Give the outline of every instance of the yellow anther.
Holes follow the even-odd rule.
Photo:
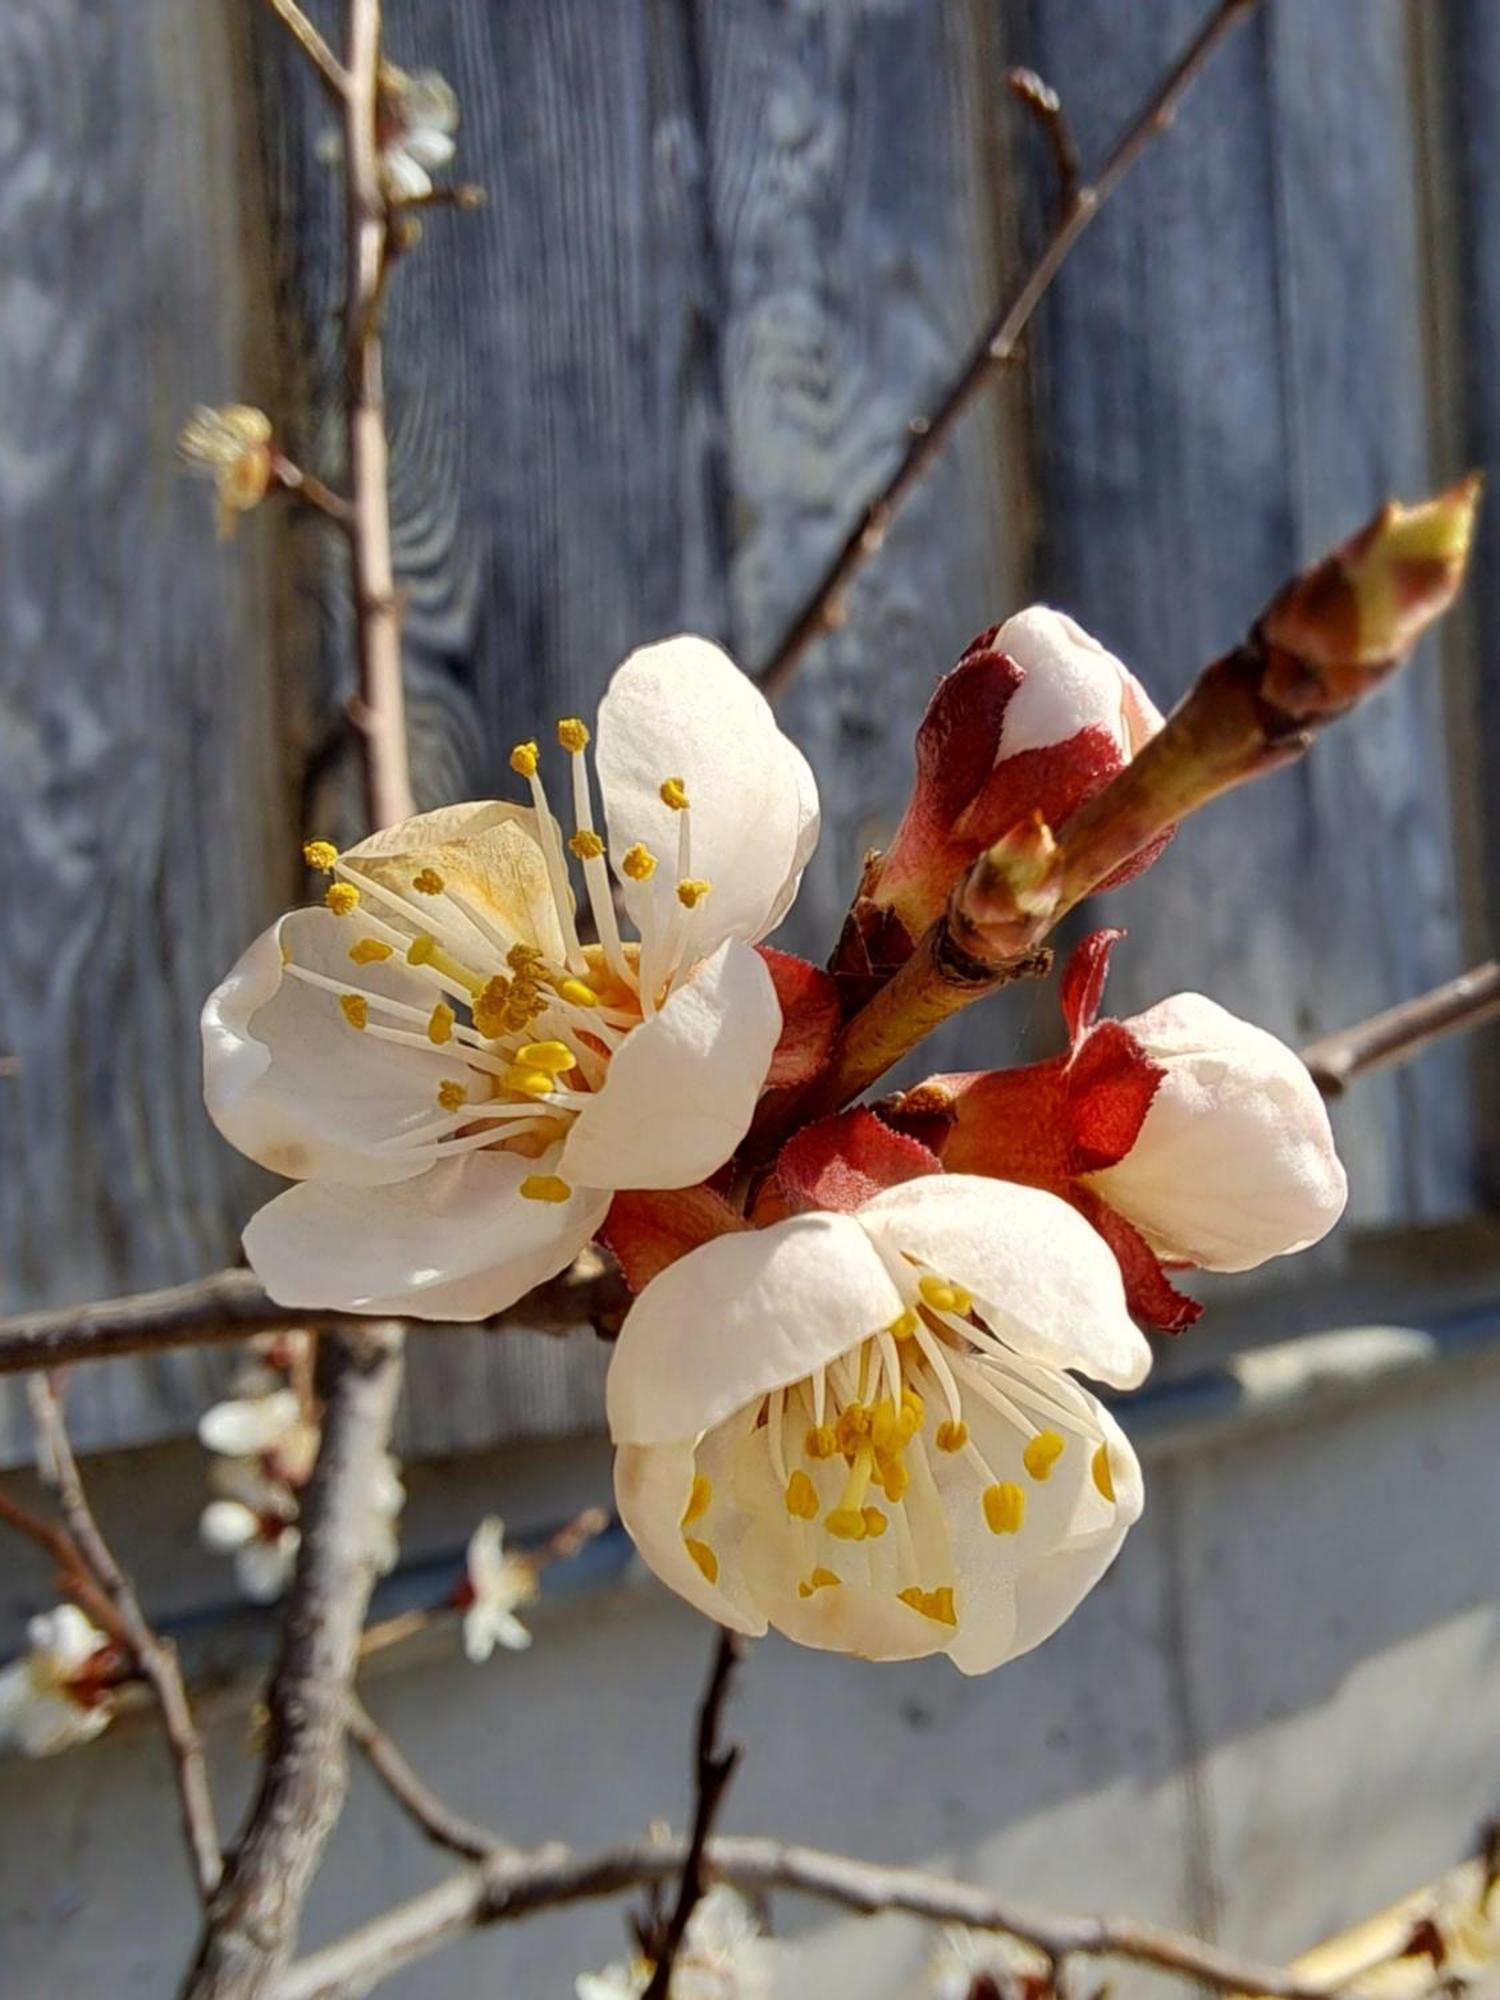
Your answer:
[[[557,740],[564,750],[574,754],[581,753],[587,746],[590,740],[590,733],[586,725],[579,718],[564,718],[557,723]]]
[[[1048,1429],[1042,1431],[1029,1441],[1023,1452],[1023,1463],[1028,1474],[1040,1483],[1049,1477],[1053,1466],[1062,1455],[1065,1447],[1063,1437],[1055,1431]]]
[[[711,1585],[717,1582],[719,1571],[718,1559],[712,1549],[704,1542],[691,1537],[684,1536],[684,1545],[687,1552],[705,1578]]]
[[[475,999],[472,1010],[474,1026],[480,1035],[489,1039],[497,1038],[506,1031],[506,1019],[511,993],[511,982],[502,975],[494,975]]]
[[[914,1310],[908,1308],[889,1324],[887,1331],[898,1341],[904,1341],[913,1337],[917,1331],[918,1319]]]
[[[585,861],[599,858],[605,853],[605,844],[603,838],[593,829],[581,829],[569,838],[568,845],[575,857]]]
[[[809,1428],[804,1439],[804,1452],[808,1458],[818,1461],[831,1459],[839,1449],[837,1434],[832,1427],[825,1424]]]
[[[924,1401],[917,1391],[908,1387],[903,1389],[901,1401],[900,1427],[903,1444],[909,1442],[921,1429],[925,1420],[926,1410]]]
[[[960,1285],[929,1275],[923,1275],[919,1280],[918,1288],[924,1302],[935,1311],[964,1314],[972,1308],[972,1295]]]
[[[681,1525],[686,1528],[701,1519],[707,1512],[712,1500],[712,1484],[706,1476],[696,1475],[693,1480],[689,1498],[681,1519]]]
[[[910,1484],[910,1473],[903,1459],[896,1455],[876,1453],[876,1479],[888,1501],[896,1505],[903,1499]]]
[[[469,1101],[468,1091],[464,1085],[452,1079],[441,1082],[437,1092],[437,1101],[441,1109],[449,1113],[456,1112]]]
[[[620,871],[630,880],[642,883],[650,879],[656,870],[657,860],[650,850],[641,843],[636,843],[627,850],[620,860]]]
[[[381,962],[389,959],[393,954],[393,947],[385,941],[371,937],[359,939],[350,949],[347,956],[358,966]]]
[[[937,1449],[949,1454],[961,1451],[968,1442],[969,1432],[967,1424],[961,1420],[945,1420],[937,1428],[934,1439]]]
[[[516,745],[511,751],[509,761],[512,770],[523,777],[530,778],[535,775],[538,767],[539,750],[536,741],[530,740]]]
[[[877,1539],[884,1535],[889,1525],[887,1516],[879,1509],[873,1506],[867,1506],[861,1511],[868,1538]]]
[[[352,993],[340,995],[339,1004],[345,1018],[351,1027],[362,1031],[366,1028],[368,1020],[368,1002],[364,995]]]
[[[410,943],[406,952],[406,959],[409,964],[418,967],[433,963],[440,950],[435,938],[428,934],[418,934]]]
[[[557,1175],[532,1175],[525,1178],[520,1185],[519,1192],[523,1199],[558,1204],[568,1201],[573,1191],[570,1184]]]
[[[1026,1496],[1024,1490],[1014,1482],[1002,1482],[990,1486],[983,1491],[982,1504],[986,1524],[994,1535],[1013,1534],[1020,1530],[1024,1521],[1026,1509]]]
[[[599,998],[594,989],[582,981],[575,978],[570,977],[562,980],[557,987],[557,992],[562,999],[572,1005],[587,1009],[598,1008]]]
[[[423,868],[413,877],[412,884],[413,888],[423,895],[435,896],[443,893],[446,885],[444,878],[438,870],[429,866]]]
[[[407,947],[406,961],[414,967],[430,967],[452,983],[477,996],[485,991],[485,982],[476,973],[456,959],[429,934],[419,933]]]
[[[678,882],[676,892],[679,901],[686,909],[695,909],[710,893],[712,885],[706,878],[686,878]]]
[[[546,1098],[556,1089],[556,1080],[548,1071],[526,1068],[518,1064],[511,1064],[500,1078],[502,1087],[520,1094],[536,1098]]]
[[[870,1434],[871,1422],[869,1411],[857,1402],[845,1406],[838,1419],[836,1427],[837,1448],[847,1455],[852,1455]]]
[[[510,970],[518,974],[533,972],[542,964],[542,954],[535,946],[519,941],[512,944],[507,953],[507,964]]]
[[[308,868],[323,872],[332,872],[339,859],[338,851],[330,842],[320,839],[310,839],[303,844],[303,858]]]
[[[351,884],[342,881],[329,884],[324,897],[325,906],[336,916],[343,917],[351,915],[358,906],[360,898],[358,889]]]
[[[785,1503],[788,1513],[797,1518],[808,1520],[816,1520],[819,1509],[819,1498],[812,1481],[805,1471],[798,1469],[791,1474],[785,1489]]]
[[[814,1568],[807,1579],[799,1583],[799,1597],[805,1599],[811,1597],[818,1589],[841,1586],[843,1580],[837,1573],[826,1567],[819,1566]]]
[[[956,1626],[957,1622],[954,1591],[953,1586],[942,1586],[928,1594],[925,1610],[927,1616],[951,1626]]]
[[[429,1018],[426,1031],[429,1041],[436,1046],[443,1046],[451,1040],[456,1017],[453,1009],[446,1001],[439,1001],[435,1005]]]
[[[925,1613],[926,1594],[920,1586],[914,1585],[906,1588],[898,1593],[898,1599],[919,1613]]]
[[[888,1452],[898,1448],[902,1441],[900,1433],[900,1419],[894,1403],[888,1398],[884,1398],[871,1408],[870,1437],[877,1451]]]
[[[841,1507],[830,1511],[825,1520],[825,1525],[829,1533],[838,1539],[850,1541],[861,1541],[867,1538],[869,1532],[863,1511],[858,1508]]]
[[[683,779],[677,777],[668,777],[660,787],[661,801],[674,811],[687,810],[689,803],[688,796]]]
[[[523,1045],[516,1052],[515,1061],[518,1065],[556,1075],[566,1074],[577,1067],[576,1055],[567,1045],[559,1041],[552,1040]]]
[[[1111,1502],[1115,1501],[1115,1493],[1107,1445],[1101,1444],[1096,1450],[1092,1460],[1092,1475],[1095,1486],[1105,1500]]]

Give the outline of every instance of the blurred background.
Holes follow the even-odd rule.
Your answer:
[[[689,626],[760,663],[1041,237],[1052,162],[1004,77],[1030,63],[1060,90],[1086,162],[1095,163],[1203,14],[1190,0],[390,0],[390,58],[449,78],[464,108],[455,174],[488,190],[478,214],[434,213],[392,282],[389,361],[395,524],[419,799],[510,794],[510,743],[592,703],[631,646]],[[340,185],[322,96],[253,0],[8,0],[0,20],[0,809],[12,862],[0,877],[0,1285],[8,1311],[174,1283],[235,1261],[239,1226],[267,1188],[210,1130],[198,1100],[197,1008],[255,931],[302,892],[300,841],[357,830],[344,579],[325,524],[274,502],[219,548],[204,489],[180,477],[173,439],[194,402],[261,404],[301,462],[338,477]],[[1126,1416],[1147,1457],[1149,1511],[1108,1581],[1045,1650],[978,1684],[939,1661],[879,1669],[763,1644],[733,1716],[748,1751],[727,1824],[956,1870],[1057,1906],[1133,1909],[1272,1958],[1292,1954],[1457,1860],[1500,1795],[1500,1240],[1489,1212],[1498,1124],[1492,1043],[1479,1036],[1357,1085],[1335,1114],[1354,1192],[1349,1223],[1295,1272],[1205,1285],[1210,1314]],[[1009,368],[907,510],[780,706],[820,779],[827,830],[784,944],[821,958],[834,938],[863,855],[899,816],[925,697],[973,634],[1036,596],[1069,610],[1130,663],[1165,709],[1281,582],[1380,503],[1493,461],[1500,419],[1500,9],[1453,0],[1265,0],[1077,250]],[[1491,501],[1467,601],[1413,668],[1297,767],[1215,806],[1120,903],[1113,1012],[1191,986],[1298,1043],[1425,989],[1494,949],[1500,753],[1500,515]],[[537,1611],[535,1650],[473,1669],[438,1641],[383,1660],[369,1702],[446,1797],[516,1840],[607,1840],[687,1809],[689,1712],[711,1634],[604,1539]],[[49,1765],[0,1769],[0,1991],[31,1996],[168,1992],[196,1927],[160,1746],[143,1723]],[[538,1531],[608,1490],[599,1342],[457,1333],[415,1341],[402,1434],[412,1496],[397,1608],[491,1508]],[[269,1619],[235,1610],[228,1567],[196,1548],[205,1463],[190,1433],[228,1364],[194,1353],[80,1370],[68,1402],[107,1526],[204,1683],[221,1795],[234,1807],[251,1780],[243,1679],[270,1645]],[[560,1993],[624,1944],[613,1905],[472,1938],[382,1989],[403,2000]],[[307,1941],[332,1937],[445,1872],[362,1773],[313,1900]],[[860,1924],[787,1903],[777,1921],[801,1938],[788,1995],[920,1993],[927,1939],[898,1918]],[[1048,990],[964,1020],[928,1066],[988,1065],[1047,1052],[1056,1006]],[[44,1569],[11,1547],[0,1566],[0,1656],[49,1595]],[[0,1454],[23,1491],[31,1445],[23,1393],[0,1389]]]

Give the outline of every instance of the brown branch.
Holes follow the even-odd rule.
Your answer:
[[[741,1754],[739,1746],[719,1747],[719,1732],[735,1672],[743,1659],[746,1642],[740,1634],[720,1627],[711,1660],[709,1673],[699,1711],[695,1739],[695,1808],[675,1905],[659,1939],[652,1940],[653,1970],[642,2000],[669,2000],[673,1971],[693,1913],[707,1889],[705,1850]]]
[[[1300,1054],[1322,1092],[1329,1096],[1340,1096],[1352,1080],[1375,1070],[1407,1061],[1433,1042],[1455,1033],[1470,1032],[1500,1017],[1500,964],[1492,959],[1435,988],[1343,1030],[1336,1031],[1306,1046]]]
[[[0,1522],[34,1544],[56,1562],[58,1588],[83,1609],[95,1625],[116,1641],[123,1651],[128,1650],[128,1642],[122,1621],[108,1596],[89,1576],[81,1553],[64,1527],[34,1514],[0,1489]]]
[[[362,1627],[375,1574],[370,1491],[393,1424],[401,1376],[401,1332],[390,1324],[372,1323],[362,1335],[331,1333],[320,1342],[327,1369],[321,1446],[302,1501],[300,1550],[285,1612],[280,1658],[267,1697],[268,1747],[259,1789],[212,1903],[195,1961],[182,1989],[184,2000],[258,2000],[274,1991],[290,1957],[305,1896],[347,1791],[345,1731]]]
[[[985,329],[936,407],[908,423],[909,441],[895,472],[866,507],[757,678],[765,695],[773,699],[785,689],[812,643],[842,621],[842,605],[849,586],[883,545],[894,516],[926,476],[969,407],[1016,352],[1023,331],[1080,237],[1137,163],[1155,137],[1169,127],[1184,96],[1230,29],[1256,5],[1258,0],[1220,0],[1118,140],[1093,181],[1071,188],[1042,250],[1008,301]]]
[[[272,453],[273,478],[281,488],[331,521],[346,535],[352,532],[354,516],[350,502],[334,491],[315,475],[308,473],[278,449]]]
[[[347,82],[345,71],[326,41],[295,0],[267,0],[267,4],[291,35],[314,68],[331,97],[341,104],[344,98]]]
[[[38,1374],[29,1385],[32,1410],[38,1429],[43,1461],[56,1487],[69,1535],[85,1574],[113,1606],[114,1626],[155,1698],[173,1766],[181,1820],[201,1896],[208,1901],[220,1881],[223,1863],[202,1747],[174,1648],[157,1636],[145,1618],[133,1588],[104,1539],[88,1501],[70,1441],[60,1400],[51,1378]]]
[[[377,1724],[357,1696],[350,1697],[347,1721],[348,1733],[393,1798],[431,1841],[470,1860],[480,1860],[508,1849],[496,1835],[452,1810],[416,1773],[392,1738]]]
[[[1062,208],[1076,199],[1081,177],[1081,162],[1059,93],[1036,72],[1024,66],[1007,71],[1006,82],[1013,97],[1029,111],[1046,139],[1052,153]]]
[[[297,1329],[308,1324],[308,1311],[277,1304],[249,1271],[228,1270],[172,1288],[73,1307],[47,1309],[0,1320],[0,1375],[196,1345],[225,1344],[263,1333]],[[620,1274],[595,1252],[585,1251],[568,1271],[539,1288],[524,1301],[478,1324],[493,1332],[516,1326],[557,1335],[590,1324],[604,1338],[613,1338],[629,1305],[629,1293]],[[320,1312],[318,1325],[356,1330],[370,1325],[368,1315]]]
[[[885,1866],[770,1839],[723,1837],[710,1841],[703,1859],[712,1876],[754,1896],[779,1889],[814,1896],[860,1914],[900,1911],[933,1922],[1006,1933],[1031,1944],[1055,1961],[1071,1954],[1128,1959],[1225,1992],[1271,1996],[1271,2000],[1338,2000],[1339,1988],[1229,1953],[1194,1937],[1133,1919],[1055,1914],[1001,1898],[984,1889],[910,1868]],[[335,2000],[335,1996],[366,1992],[382,1978],[471,1930],[671,1878],[684,1866],[686,1841],[634,1845],[582,1857],[557,1844],[530,1853],[498,1855],[399,1906],[290,1968],[278,1992],[278,2000]]]

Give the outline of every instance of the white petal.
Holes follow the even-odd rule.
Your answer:
[[[258,1537],[259,1526],[256,1516],[239,1501],[232,1499],[215,1499],[204,1508],[199,1521],[199,1536],[205,1546],[219,1553],[234,1553],[244,1548]]]
[[[773,905],[764,928],[763,936],[774,932],[790,908],[799,890],[803,874],[816,849],[821,829],[821,808],[815,777],[800,749],[788,739],[782,739],[796,775],[799,799],[799,830],[794,852],[793,869],[780,895]]]
[[[296,1390],[284,1388],[265,1395],[228,1400],[211,1406],[198,1421],[198,1438],[206,1449],[229,1457],[249,1457],[274,1447],[300,1419],[300,1403]]]
[[[1125,1023],[1151,1056],[1167,1068],[1134,1146],[1118,1165],[1086,1178],[1089,1185],[1140,1230],[1157,1254],[1220,1271],[1241,1271],[1317,1242],[1334,1226],[1346,1206],[1347,1184],[1323,1101],[1303,1063],[1273,1035],[1242,1021],[1202,995],[1182,993]]]
[[[312,908],[288,914],[258,939],[207,1001],[202,1018],[205,1099],[210,1116],[224,1137],[257,1162],[290,1178],[324,1177],[369,1186],[395,1181],[422,1170],[430,1153],[386,1149],[403,1131],[432,1121],[439,1084],[457,1073],[453,1062],[438,1051],[400,1047],[355,1030],[344,1017],[335,994],[286,975],[282,955],[353,990],[382,994],[429,1011],[432,989],[399,961],[354,967],[346,954],[361,934],[357,921]]]
[[[260,1280],[280,1303],[445,1320],[480,1319],[503,1309],[564,1268],[601,1225],[609,1204],[609,1193],[580,1188],[563,1204],[527,1199],[518,1192],[527,1176],[554,1172],[556,1157],[529,1162],[509,1153],[477,1152],[439,1165],[417,1179],[375,1190],[308,1182],[291,1189],[260,1210],[243,1233],[246,1252]]]
[[[617,1444],[660,1444],[693,1438],[779,1386],[801,1380],[898,1316],[902,1298],[856,1218],[816,1212],[758,1230],[719,1237],[673,1263],[646,1286],[625,1320],[610,1366],[606,1396],[611,1433]]]
[[[1118,659],[1067,616],[1045,606],[1031,606],[1006,621],[995,638],[995,648],[1013,658],[1026,675],[1006,709],[996,760],[1063,742],[1086,726],[1104,728],[1127,762],[1161,726],[1163,718],[1139,682]]]
[[[607,1188],[678,1188],[702,1181],[729,1160],[748,1128],[781,1030],[781,1012],[769,971],[754,949],[731,940],[720,946],[647,1022],[632,1031],[612,1058],[602,1087],[579,1113],[564,1142],[559,1171],[568,1183]]]
[[[84,1664],[106,1641],[106,1637],[77,1605],[65,1602],[56,1606],[50,1613],[40,1614],[28,1621],[27,1630],[28,1645],[33,1653],[45,1656],[50,1669],[65,1676]]]
[[[401,141],[385,149],[382,159],[386,174],[396,195],[402,199],[413,200],[424,198],[432,191],[432,179]]]
[[[645,1446],[623,1445],[616,1453],[614,1472],[616,1501],[623,1524],[645,1561],[665,1584],[714,1621],[755,1637],[766,1631],[766,1619],[744,1593],[732,1598],[720,1585],[710,1584],[686,1550],[681,1523],[693,1482],[695,1462],[693,1441]]]
[[[809,815],[815,795],[806,763],[783,736],[765,699],[720,648],[701,638],[684,635],[638,650],[618,668],[599,707],[596,756],[612,851],[616,859],[637,842],[649,847],[661,864],[650,884],[623,883],[626,905],[639,928],[649,908],[664,922],[675,892],[678,816],[660,801],[659,787],[669,776],[683,780],[691,804],[692,876],[709,879],[713,889],[695,918],[694,936],[700,953],[727,936],[752,941],[765,934],[784,908],[817,833]]]
[[[407,131],[401,143],[406,159],[429,171],[446,166],[453,159],[456,149],[455,141],[449,133],[424,124],[416,124]]]
[[[911,1269],[908,1259],[967,1288],[981,1305],[983,1318],[1017,1351],[1060,1369],[1076,1369],[1116,1387],[1133,1387],[1145,1378],[1151,1363],[1150,1347],[1129,1318],[1118,1264],[1106,1243],[1071,1206],[1047,1192],[978,1176],[934,1174],[884,1191],[856,1213],[893,1273]]]
[[[297,1529],[287,1529],[275,1541],[255,1540],[238,1550],[235,1557],[236,1580],[244,1597],[252,1603],[267,1604],[275,1601],[284,1594],[293,1574],[300,1537]]]

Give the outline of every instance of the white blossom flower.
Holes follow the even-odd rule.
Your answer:
[[[189,469],[213,479],[217,491],[219,539],[226,540],[233,535],[240,515],[257,507],[270,489],[273,473],[272,424],[264,412],[252,406],[231,405],[218,408],[199,406],[179,435],[178,450]]]
[[[199,1533],[204,1545],[219,1554],[233,1555],[236,1581],[242,1594],[250,1603],[265,1604],[279,1600],[289,1584],[300,1544],[296,1498],[284,1485],[259,1475],[248,1461],[230,1461],[216,1470],[215,1484],[221,1488],[220,1496],[210,1501],[200,1516]]]
[[[387,63],[382,67],[378,105],[378,139],[381,167],[391,191],[399,200],[422,199],[433,192],[432,172],[448,165],[454,157],[460,113],[457,95],[442,74],[431,70],[411,74]]]
[[[1161,727],[1163,718],[1137,677],[1112,653],[1069,616],[1045,605],[1034,605],[1010,617],[992,638],[992,649],[1014,661],[1025,675],[1004,710],[996,758],[997,764],[1022,753],[1061,745],[1091,727],[1102,731],[1121,762],[1129,762]]]
[[[611,1363],[607,1395],[620,1514],[647,1561],[665,1582],[719,1623],[757,1635],[770,1624],[798,1642],[880,1660],[946,1653],[964,1673],[982,1673],[1046,1639],[1106,1570],[1143,1503],[1139,1465],[1112,1415],[1068,1371],[1126,1388],[1147,1374],[1150,1349],[1127,1315],[1119,1269],[1105,1242],[1063,1201],[1042,1191],[969,1176],[930,1174],[884,1190],[849,1213],[810,1212],[761,1230],[726,1234],[689,1253],[650,1281],[627,1317]]]
[[[815,842],[819,814],[811,773],[756,689],[714,645],[686,636],[637,651],[616,671],[599,709],[596,756],[608,838],[596,830],[584,723],[568,718],[557,729],[570,762],[574,831],[566,846],[543,789],[537,745],[518,745],[511,764],[530,784],[532,806],[474,803],[427,813],[340,854],[312,842],[309,858],[334,872],[326,907],[287,915],[252,946],[204,1010],[206,1103],[221,1132],[255,1160],[300,1182],[251,1220],[244,1246],[263,1284],[281,1302],[442,1319],[484,1318],[562,1269],[603,1222],[614,1189],[690,1187],[728,1161],[747,1129],[782,1026],[772,975],[752,944],[781,921]],[[568,869],[568,850],[580,863],[598,942],[581,941]],[[622,941],[612,898],[610,860],[640,943]]]
[[[497,1643],[510,1650],[524,1650],[532,1644],[532,1634],[516,1615],[516,1608],[533,1600],[537,1594],[537,1576],[534,1564],[503,1552],[503,1520],[491,1515],[480,1522],[468,1544],[464,1590],[467,1600],[463,1618],[463,1644],[468,1660],[477,1664],[489,1659]]]
[[[928,1969],[930,2000],[973,2000],[977,1990],[992,1992],[997,2000],[1030,2000],[1033,1995],[1051,1994],[1054,1990],[1053,1968],[1044,1955],[1031,1946],[1009,1936],[956,1926],[944,1929],[935,1941]]]
[[[715,1884],[695,1907],[674,1965],[669,2000],[772,2000],[778,1947],[763,1935],[754,1914],[739,1894],[725,1885]],[[616,1962],[599,1973],[580,1974],[575,1982],[576,2000],[639,2000],[649,1985],[653,1965],[640,1957],[628,1962]]]
[[[111,1692],[114,1658],[110,1640],[75,1606],[64,1602],[49,1613],[32,1617],[27,1626],[28,1654],[0,1672],[0,1748],[10,1748],[32,1757],[53,1754],[97,1736],[108,1724],[114,1713]]]

